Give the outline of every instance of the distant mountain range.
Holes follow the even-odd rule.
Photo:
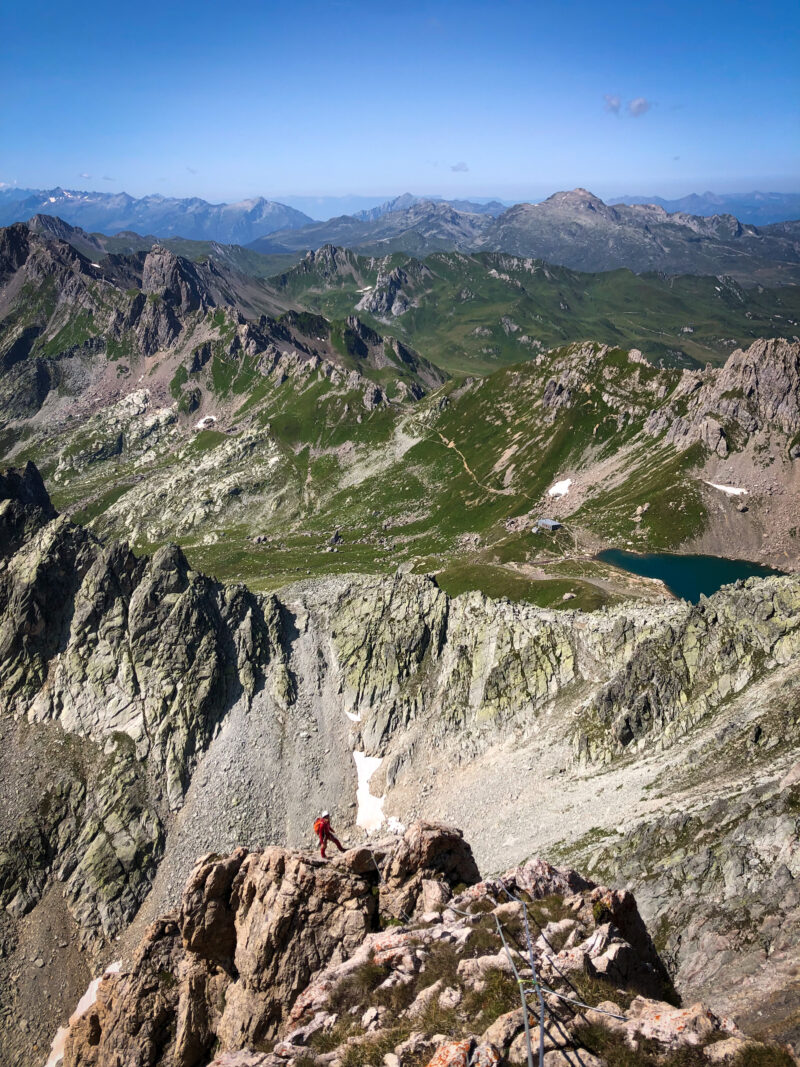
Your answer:
[[[625,204],[654,204],[662,207],[669,213],[680,212],[701,216],[720,214],[731,214],[743,222],[762,226],[800,218],[800,193],[764,193],[760,192],[720,194],[707,191],[701,194],[694,193],[677,199],[666,199],[656,196],[626,195],[609,200],[610,205]]]
[[[269,254],[314,250],[328,244],[353,248],[365,254],[382,255],[399,251],[418,256],[446,250],[506,252],[592,273],[625,267],[637,273],[653,270],[669,274],[729,275],[746,284],[797,282],[800,278],[800,223],[785,222],[763,228],[741,223],[733,215],[698,216],[679,212],[671,214],[658,205],[608,205],[585,189],[557,193],[539,204],[518,204],[497,214],[458,210],[451,203],[403,197],[387,205],[388,210],[341,217],[291,230],[276,231],[248,245],[251,249]]]
[[[161,238],[176,236],[190,239],[245,244],[273,231],[303,227],[313,222],[309,216],[288,206],[259,197],[229,204],[212,204],[199,198],[180,199],[153,195],[137,199],[125,193],[116,194],[55,189],[48,190],[0,190],[0,227],[41,214],[54,215],[85,230],[113,234],[125,231],[154,234]]]
[[[494,217],[502,213],[510,205],[504,204],[497,200],[492,200],[485,202],[478,202],[460,199],[449,200],[439,197],[421,197],[406,193],[374,207],[353,213],[353,217],[361,221],[374,221],[387,214],[412,208],[417,204],[429,202],[442,204],[450,207],[460,212],[483,215],[488,215]]]
[[[400,197],[400,206],[380,213],[363,212],[355,216],[342,216],[301,228],[294,232],[278,231],[250,243],[248,247],[268,254],[320,248],[327,244],[354,248],[380,255],[395,251],[424,255],[434,251],[473,247],[482,239],[487,223],[493,221],[491,216],[456,210],[448,202],[410,198]]]
[[[228,265],[265,278],[287,264],[276,260],[261,270],[254,263],[253,256],[295,257],[330,244],[381,257],[397,251],[420,258],[439,251],[500,252],[535,258],[579,271],[598,272],[626,268],[636,273],[655,271],[666,274],[727,275],[746,285],[800,283],[800,221],[787,220],[762,226],[740,221],[732,214],[669,212],[661,204],[607,204],[586,189],[559,192],[539,203],[522,203],[506,208],[498,201],[483,203],[461,200],[422,199],[409,193],[359,212],[318,222],[289,207],[262,199],[215,205],[199,199],[180,200],[154,196],[136,200],[126,194],[80,193],[58,189],[26,195],[20,190],[0,190],[0,225],[14,218],[48,230],[54,223],[40,220],[55,216],[85,232],[84,254],[93,255],[93,248],[125,253],[150,247],[154,240],[178,242],[173,251],[195,255],[179,246],[185,240],[219,244],[213,258],[225,258]],[[221,246],[242,246],[224,257]]]

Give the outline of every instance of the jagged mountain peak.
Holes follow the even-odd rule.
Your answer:
[[[143,293],[157,295],[169,303],[179,306],[183,312],[216,306],[216,301],[204,283],[196,266],[187,260],[161,245],[154,245],[146,255],[143,264],[141,285]]]

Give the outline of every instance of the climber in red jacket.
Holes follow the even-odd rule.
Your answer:
[[[326,846],[328,842],[332,842],[337,846],[340,851],[344,852],[345,850],[332,830],[330,822],[330,812],[324,811],[315,821],[314,826],[314,830],[319,839],[320,845],[320,853],[322,858],[326,858]]]

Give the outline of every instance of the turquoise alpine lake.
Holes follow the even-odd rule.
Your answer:
[[[778,575],[783,572],[747,561],[706,555],[683,555],[660,553],[641,554],[617,549],[607,549],[596,555],[598,560],[643,577],[660,579],[675,596],[697,603],[701,594],[710,596],[722,586],[745,578]]]

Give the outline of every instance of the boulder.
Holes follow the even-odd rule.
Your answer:
[[[275,847],[256,854],[240,849],[222,859],[204,857],[195,868],[187,884],[179,912],[151,925],[130,969],[103,978],[95,1007],[76,1023],[67,1040],[63,1067],[115,1067],[120,1055],[124,1064],[168,1064],[172,1067],[194,1067],[216,1042],[223,1051],[236,1051],[276,1035],[299,992],[307,987],[312,976],[329,962],[340,962],[360,948],[374,921],[376,906],[370,883],[345,869]]]
[[[473,1045],[473,1040],[460,1040],[458,1041],[451,1041],[441,1045],[428,1062],[426,1067],[469,1067],[470,1055]]]
[[[168,1040],[166,1035],[177,1018],[181,987],[179,976],[185,954],[176,913],[159,919],[148,927],[130,966],[112,974],[106,974],[100,983],[94,1005],[73,1023],[66,1038],[63,1067],[110,1067],[118,1062],[121,1054],[126,1065],[159,1064]]]
[[[400,919],[413,915],[418,906],[426,911],[424,896],[425,884],[432,880],[442,883],[451,889],[459,885],[472,885],[481,879],[470,847],[460,831],[442,824],[420,821],[410,826],[391,855],[384,870],[380,894],[380,907],[383,914]]]
[[[500,1016],[489,1026],[481,1037],[481,1041],[490,1043],[505,1051],[510,1047],[513,1041],[524,1029],[523,1009],[521,1007]],[[538,1024],[538,1018],[529,1012],[528,1024],[530,1028]]]

